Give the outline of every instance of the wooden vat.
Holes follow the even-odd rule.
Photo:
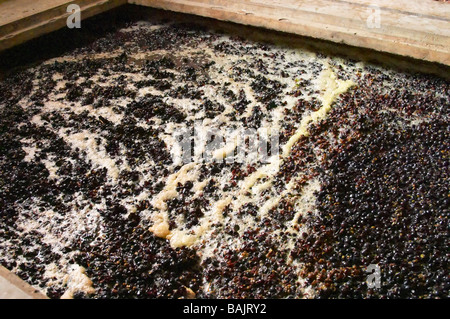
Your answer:
[[[6,49],[48,32],[65,27],[67,18],[71,13],[66,10],[69,4],[79,4],[83,19],[115,7],[129,3],[178,12],[187,13],[215,19],[271,29],[314,38],[410,57],[426,61],[450,65],[450,3],[428,0],[417,0],[413,1],[401,0],[394,1],[382,0],[371,1],[365,0],[321,0],[317,1],[281,0],[272,1],[262,0],[112,0],[79,1],[57,0],[36,1],[26,0],[7,0],[0,2],[0,50]]]
[[[81,15],[83,19],[128,3],[195,15],[252,26],[261,27],[292,34],[363,48],[450,66],[450,4],[431,0],[419,1],[398,0],[394,2],[383,0],[372,1],[360,0],[344,1],[320,0],[315,2],[287,0],[270,1],[264,0],[241,1],[233,0],[129,0],[74,1],[60,0],[33,1],[29,0],[8,0],[0,2],[0,50],[6,50],[36,37],[65,27],[67,19],[71,13],[66,11],[69,4],[79,4],[81,11]],[[2,267],[0,271],[0,288],[14,298],[43,298],[25,283],[19,280]],[[341,51],[348,50],[342,47]]]

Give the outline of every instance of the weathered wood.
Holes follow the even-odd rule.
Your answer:
[[[450,65],[450,4],[431,0],[317,0],[312,2],[305,0],[96,0],[44,0],[40,1],[28,0],[8,0],[0,2],[0,51],[11,47],[43,34],[50,32],[65,26],[66,20],[70,13],[66,13],[67,6],[72,3],[80,4],[83,19],[122,4],[131,3],[178,12],[193,14],[220,20],[261,27],[350,45]],[[380,15],[380,26],[374,28],[369,16],[375,17],[378,11]]]
[[[0,51],[65,26],[67,17],[71,14],[66,12],[67,6],[73,3],[80,5],[83,19],[126,3],[130,3],[178,12],[192,14],[215,19],[271,29],[299,35],[342,43],[415,58],[450,65],[450,4],[429,0],[316,0],[312,2],[305,0],[89,0],[8,0],[4,1],[0,0]],[[17,298],[47,298],[9,271],[0,266],[0,298],[10,297]],[[367,20],[376,8],[380,10],[380,28],[370,28]]]
[[[380,0],[317,0],[312,2],[303,0],[250,0],[246,1],[238,0],[130,0],[131,3],[179,12],[188,13],[221,20],[267,28],[285,32],[357,46],[443,64],[450,65],[450,4],[429,0],[398,0],[394,1]],[[370,16],[376,12],[380,13],[380,26],[371,29]]]
[[[81,18],[83,19],[108,10],[126,3],[126,0],[46,0],[42,1],[24,0],[7,0],[0,3],[0,51],[17,45],[39,36],[56,30],[66,26],[66,21],[71,13],[66,11],[69,4],[79,4],[81,11]]]
[[[37,290],[5,268],[0,265],[0,299],[49,299],[43,294]]]

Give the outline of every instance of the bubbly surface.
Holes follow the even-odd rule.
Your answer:
[[[0,215],[0,263],[53,298],[178,297],[217,298],[408,297],[448,297],[449,115],[450,84],[445,80],[425,75],[412,75],[359,62],[277,44],[261,43],[192,24],[141,20],[100,36],[92,43],[8,75],[0,83]],[[228,138],[205,158],[207,133],[225,137],[241,128],[266,132],[265,141],[276,135],[279,139],[279,153],[272,152],[266,162],[252,155],[238,158],[236,139]],[[194,147],[187,163],[180,155],[179,133],[191,132]],[[366,268],[373,263],[381,268],[381,288],[368,288]]]

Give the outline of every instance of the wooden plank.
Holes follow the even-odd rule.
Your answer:
[[[424,1],[394,0],[376,0],[375,2],[372,0],[351,0],[351,2],[357,4],[367,6],[372,6],[376,4],[386,10],[394,10],[411,13],[411,15],[422,16],[428,16],[441,17],[445,19],[449,19],[449,9],[442,6],[446,4],[444,3],[432,0],[428,1]],[[338,1],[346,1],[344,0],[335,0]]]
[[[81,18],[84,19],[96,14],[106,11],[126,3],[126,0],[46,0],[42,1],[20,0],[7,0],[0,3],[0,51],[17,45],[39,36],[56,30],[66,26],[66,21],[71,13],[67,13],[67,6],[71,4],[79,4],[81,11]]]
[[[381,51],[433,62],[438,62],[450,66],[450,4],[431,0],[397,0],[393,1],[377,0],[368,1],[364,0],[316,0],[312,2],[304,0],[144,0],[129,0],[130,3],[179,12],[194,14],[206,17],[281,31]],[[371,28],[368,20],[374,9],[379,9],[380,19],[379,27]]]
[[[188,13],[221,20],[271,29],[350,45],[450,65],[450,3],[428,0],[317,0],[313,2],[306,0],[128,0],[129,3],[137,4],[184,13]],[[81,5],[82,19],[126,3],[127,0],[44,0],[40,1],[28,0],[0,0],[0,51],[49,32],[64,27],[69,13],[65,11],[69,4],[75,3]],[[376,8],[380,10],[380,28],[370,28],[367,20]]]
[[[49,299],[43,294],[34,288],[14,274],[5,268],[0,265],[0,299]]]
[[[6,25],[11,23],[36,14],[41,12],[46,11],[55,7],[66,4],[69,0],[54,0],[50,1],[46,0],[42,1],[28,0],[4,0],[0,2],[0,26]]]

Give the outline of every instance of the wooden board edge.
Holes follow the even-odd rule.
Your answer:
[[[66,26],[66,21],[71,13],[64,12],[64,14],[51,17],[37,23],[15,31],[15,32],[3,37],[0,37],[0,51],[3,51],[45,34],[58,30]],[[83,6],[80,6],[81,12],[81,19],[85,19],[97,14],[104,12],[122,5],[126,4],[128,0],[95,0]]]
[[[356,30],[348,30],[344,28],[336,28],[332,26],[325,26],[317,25],[307,22],[303,24],[295,23],[286,20],[265,16],[261,16],[254,13],[250,14],[243,12],[236,12],[224,7],[218,7],[213,5],[205,6],[203,2],[188,1],[178,2],[163,0],[129,0],[129,3],[182,13],[186,13],[219,20],[248,25],[304,36],[355,46],[431,62],[434,62],[450,66],[450,52],[449,47],[428,46],[406,39],[396,38],[374,33],[360,33]]]
[[[24,281],[16,275],[4,267],[0,265],[0,277],[4,279],[7,283],[8,284],[24,293],[27,296],[31,299],[49,299],[47,296]]]

